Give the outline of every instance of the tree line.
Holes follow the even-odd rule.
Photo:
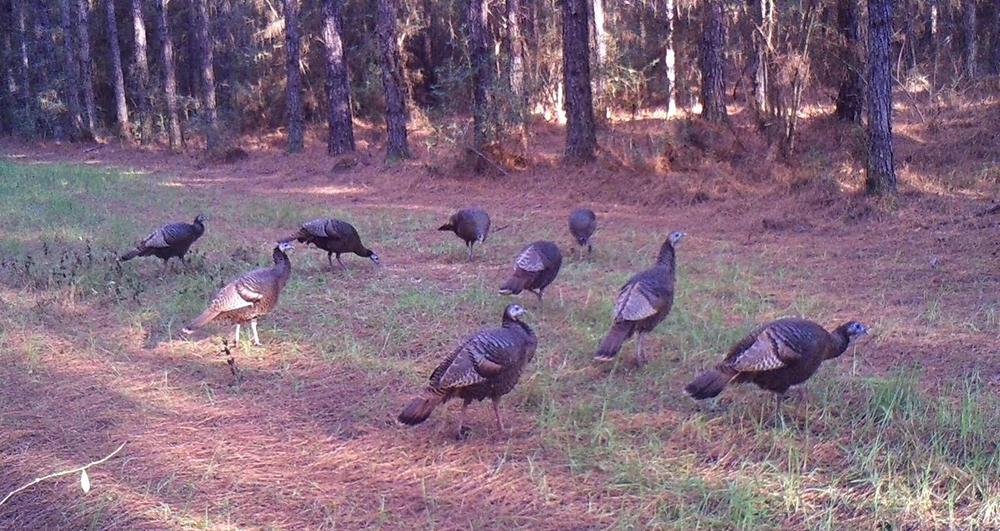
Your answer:
[[[494,165],[499,152],[525,153],[529,148],[528,121],[535,115],[566,120],[566,162],[583,163],[595,158],[598,125],[612,114],[660,107],[667,115],[698,108],[704,121],[727,122],[729,105],[747,109],[769,146],[786,156],[794,151],[799,110],[806,95],[830,99],[837,117],[867,127],[868,191],[882,193],[895,191],[891,143],[892,88],[898,84],[918,85],[930,93],[1000,73],[1000,5],[990,0],[795,0],[445,0],[0,0],[0,133],[22,137],[85,140],[107,135],[138,143],[164,142],[178,150],[198,137],[213,152],[231,144],[239,132],[283,127],[289,152],[302,151],[306,124],[326,122],[328,153],[335,155],[354,152],[354,119],[385,123],[386,156],[392,160],[410,157],[408,130],[415,112],[433,125],[445,116],[471,114],[468,132],[440,134],[464,146],[480,171]]]

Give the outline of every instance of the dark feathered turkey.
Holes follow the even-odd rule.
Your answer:
[[[473,256],[473,245],[476,243],[484,243],[489,233],[491,220],[488,214],[483,210],[479,208],[466,208],[458,211],[450,217],[449,222],[438,228],[441,231],[451,231],[466,242],[470,262]]]
[[[328,259],[331,269],[333,269],[332,256],[335,255],[338,262],[342,267],[346,268],[339,256],[344,253],[353,253],[359,256],[369,258],[375,265],[379,265],[379,258],[377,254],[364,246],[356,229],[349,223],[336,219],[316,219],[302,224],[296,233],[284,239],[283,241],[291,241],[296,240],[301,243],[311,244],[328,252]]]
[[[714,398],[731,382],[739,383],[752,382],[761,388],[776,393],[776,407],[780,406],[781,399],[790,387],[803,383],[815,373],[823,361],[839,357],[847,348],[851,340],[868,332],[867,328],[860,322],[850,321],[839,326],[831,333],[815,322],[799,318],[783,318],[758,327],[732,347],[723,362],[714,368],[703,373],[685,387],[685,393],[696,399]]]
[[[682,232],[672,232],[662,245],[655,265],[651,268],[634,275],[622,286],[615,305],[612,327],[600,345],[595,355],[595,361],[610,361],[616,356],[624,342],[634,334],[638,334],[635,363],[640,366],[646,362],[642,352],[642,336],[654,329],[668,314],[673,304],[675,273],[675,246],[686,234]]]
[[[548,241],[536,241],[525,246],[518,254],[514,262],[512,275],[500,286],[500,293],[506,295],[517,294],[525,290],[535,293],[541,305],[544,290],[556,277],[561,267],[562,257],[560,250],[554,242]]]
[[[454,397],[463,399],[462,417],[463,421],[466,407],[474,400],[492,399],[498,430],[504,431],[499,409],[500,398],[512,390],[517,383],[524,367],[533,358],[537,345],[537,339],[532,329],[518,317],[526,311],[516,303],[505,307],[501,328],[481,330],[467,339],[434,370],[430,377],[430,384],[421,395],[415,398],[407,405],[398,418],[400,422],[411,425],[421,423],[429,417],[435,407]],[[463,422],[459,422],[459,436],[464,435]]]
[[[165,270],[170,258],[176,257],[183,261],[185,255],[191,246],[205,231],[203,215],[198,215],[192,224],[180,222],[167,224],[154,231],[141,241],[137,243],[136,248],[118,257],[122,261],[127,261],[136,257],[155,256],[163,260],[163,265]]]
[[[214,320],[235,323],[235,341],[239,343],[240,325],[249,322],[251,326],[254,345],[260,344],[256,326],[258,317],[265,315],[277,305],[281,291],[289,279],[291,270],[290,261],[285,252],[294,246],[288,242],[280,242],[273,250],[273,266],[254,270],[235,279],[219,290],[206,309],[184,328],[183,332],[188,334]]]
[[[579,208],[571,212],[569,219],[569,229],[578,245],[582,247],[585,245],[589,254],[592,250],[590,239],[595,231],[597,226],[595,213],[591,210],[586,208]]]

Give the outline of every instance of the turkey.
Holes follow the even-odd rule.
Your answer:
[[[560,269],[562,261],[562,255],[557,245],[550,241],[536,241],[524,247],[515,258],[512,275],[500,286],[499,293],[506,295],[515,295],[524,290],[534,293],[542,306],[544,289],[555,279]]]
[[[460,418],[458,436],[463,437],[468,433],[463,423],[467,406],[474,400],[492,399],[498,431],[504,431],[499,408],[501,397],[510,392],[517,383],[524,367],[533,358],[537,345],[537,338],[532,329],[518,318],[526,311],[518,304],[510,304],[504,310],[501,327],[481,330],[468,338],[439,365],[430,376],[430,384],[420,396],[412,399],[397,419],[404,424],[415,425],[425,421],[436,407],[454,397],[464,400]]]
[[[685,393],[698,400],[716,397],[730,383],[752,382],[761,388],[776,393],[776,416],[779,412],[781,401],[789,388],[805,382],[816,372],[823,361],[838,357],[847,349],[852,339],[868,334],[868,328],[858,321],[845,322],[830,333],[817,323],[802,318],[783,318],[758,327],[732,347],[722,363],[700,375],[685,387]]]
[[[170,258],[177,257],[183,262],[185,255],[193,243],[203,235],[205,228],[203,215],[198,215],[191,224],[181,222],[168,224],[159,228],[137,243],[136,248],[118,257],[122,261],[127,261],[136,257],[155,256],[163,260],[163,266],[165,271]]]
[[[466,208],[458,211],[450,217],[449,222],[438,228],[439,231],[451,231],[466,242],[469,260],[473,260],[473,244],[477,243],[484,243],[489,233],[491,221],[489,216],[484,210],[477,208]]]
[[[592,210],[585,208],[579,208],[571,212],[569,219],[569,229],[575,240],[580,247],[586,246],[588,254],[592,252],[592,248],[590,239],[597,227],[595,214]]]
[[[653,330],[669,313],[673,304],[675,273],[675,247],[687,233],[677,231],[671,233],[662,245],[656,262],[654,266],[631,277],[621,288],[614,309],[612,327],[601,343],[595,355],[596,361],[610,361],[616,356],[624,342],[634,334],[638,334],[635,362],[638,367],[646,362],[642,352],[642,343],[643,335]]]
[[[183,332],[190,335],[195,330],[214,320],[226,321],[235,324],[235,342],[239,342],[241,324],[250,323],[254,345],[260,345],[257,329],[257,318],[266,314],[277,305],[280,293],[290,277],[291,265],[286,252],[294,247],[291,242],[279,242],[273,251],[273,267],[261,268],[248,272],[232,281],[219,290],[206,309],[184,328]]]
[[[332,255],[336,255],[336,259],[342,268],[346,268],[339,256],[344,253],[353,253],[359,256],[369,258],[377,267],[379,263],[379,258],[377,254],[363,245],[356,229],[349,223],[336,219],[316,219],[302,224],[297,232],[281,241],[291,241],[296,240],[301,243],[312,244],[328,252],[328,260],[331,270],[333,269]]]

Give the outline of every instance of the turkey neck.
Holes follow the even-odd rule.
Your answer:
[[[195,226],[195,231],[198,236],[202,235],[204,231],[204,226],[203,222],[199,220],[195,220],[193,224],[194,228]]]
[[[278,276],[281,280],[283,284],[290,276],[290,261],[288,257],[281,249],[276,247],[273,253],[274,269],[278,274]]]
[[[847,333],[848,323],[846,323],[841,325],[830,334],[832,343],[826,359],[831,359],[836,358],[843,354],[849,345],[850,339]]]
[[[530,337],[534,335],[532,328],[525,323],[516,318],[512,318],[505,314],[503,319],[502,326],[505,328],[512,328],[518,326]]]
[[[667,240],[662,247],[658,256],[656,264],[659,266],[666,266],[672,271],[675,267],[675,250],[672,244]]]

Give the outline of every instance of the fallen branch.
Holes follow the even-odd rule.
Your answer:
[[[501,166],[486,155],[477,149],[470,146],[466,146],[466,149],[482,158],[484,160],[488,162],[505,176],[509,176],[509,173],[502,168]]]
[[[0,502],[0,506],[7,502],[12,496],[45,480],[63,476],[76,473],[81,473],[93,466],[104,463],[121,451],[128,442],[124,442],[116,449],[104,458],[70,470],[56,472],[42,477],[36,478],[30,482],[8,493]]]

